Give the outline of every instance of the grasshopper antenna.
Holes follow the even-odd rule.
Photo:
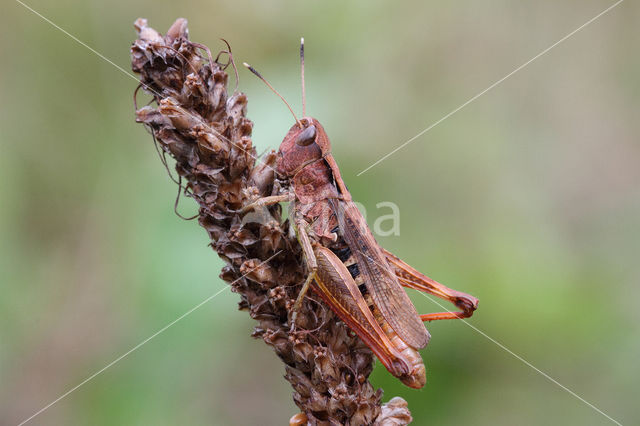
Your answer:
[[[303,117],[307,116],[306,115],[306,102],[305,83],[304,60],[304,39],[302,36],[301,40],[300,49],[301,75],[302,97],[302,105]]]
[[[251,71],[255,75],[267,85],[277,96],[281,98],[281,99],[289,109],[298,125],[301,129],[305,128],[297,117],[290,105],[278,91],[256,70],[252,66],[245,62],[242,64]]]

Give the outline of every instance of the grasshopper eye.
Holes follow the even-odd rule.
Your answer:
[[[311,144],[315,141],[316,133],[316,129],[313,124],[305,129],[301,132],[300,132],[295,141],[296,145],[301,146],[307,146]]]

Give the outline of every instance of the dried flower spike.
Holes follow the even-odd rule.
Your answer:
[[[183,191],[196,201],[199,207],[198,221],[211,237],[211,246],[226,263],[220,276],[229,283],[252,271],[247,277],[234,283],[232,290],[240,295],[239,306],[258,322],[251,336],[262,339],[273,348],[285,365],[286,377],[294,389],[293,399],[302,412],[291,419],[302,423],[325,425],[406,425],[412,419],[403,399],[394,398],[387,404],[381,404],[382,391],[374,389],[368,380],[375,359],[370,349],[342,323],[326,305],[312,295],[305,299],[298,318],[298,326],[294,332],[288,323],[288,312],[299,291],[304,278],[300,248],[295,238],[290,238],[289,223],[282,221],[280,206],[265,207],[260,215],[253,211],[244,213],[241,208],[259,197],[275,194],[274,172],[275,153],[271,152],[258,160],[251,138],[253,124],[246,116],[247,97],[239,92],[227,93],[228,75],[225,68],[235,66],[229,48],[216,58],[202,45],[189,41],[186,19],[177,19],[164,36],[148,26],[144,18],[134,22],[138,37],[131,47],[132,70],[140,75],[141,88],[153,97],[153,103],[136,109],[136,119],[151,132],[166,166],[165,154],[169,154],[176,162],[177,182],[186,181]],[[220,57],[229,58],[229,63],[217,63]],[[283,413],[283,421],[292,413]],[[253,270],[258,265],[271,258],[268,262]]]

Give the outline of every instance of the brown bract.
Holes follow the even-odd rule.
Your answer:
[[[146,20],[139,19],[134,23],[139,36],[131,48],[132,70],[139,74],[142,89],[153,97],[151,104],[137,108],[135,119],[149,129],[158,145],[164,163],[166,154],[174,158],[178,181],[185,181],[184,193],[195,200],[199,207],[198,221],[211,237],[211,246],[226,263],[220,275],[240,297],[239,308],[247,311],[257,322],[252,335],[263,340],[272,347],[285,365],[286,377],[294,389],[293,399],[310,424],[387,425],[404,425],[412,421],[405,402],[397,398],[381,406],[381,390],[375,390],[368,380],[375,358],[369,348],[345,326],[325,304],[313,295],[307,297],[298,316],[298,327],[293,331],[288,322],[288,312],[305,278],[299,245],[290,235],[288,222],[282,220],[280,206],[265,207],[265,214],[256,216],[256,212],[240,213],[242,207],[261,197],[278,193],[278,184],[274,181],[277,156],[273,150],[257,161],[251,138],[253,124],[246,116],[247,97],[241,93],[228,94],[227,54],[220,55],[217,62],[210,64],[200,46],[189,41],[186,19],[178,19],[164,36],[148,26]],[[283,423],[293,414],[282,412]]]

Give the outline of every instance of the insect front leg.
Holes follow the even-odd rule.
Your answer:
[[[255,209],[259,207],[268,206],[282,202],[291,201],[295,200],[295,194],[292,192],[286,192],[288,193],[277,195],[264,197],[260,198],[253,202],[247,205],[242,208],[241,213],[245,213],[251,210]]]
[[[298,312],[305,296],[313,279],[315,279],[318,267],[317,262],[309,236],[306,228],[307,226],[306,222],[297,214],[295,214],[293,222],[299,243],[302,249],[308,272],[307,277],[300,292],[299,293],[292,310],[292,324],[295,324]]]

